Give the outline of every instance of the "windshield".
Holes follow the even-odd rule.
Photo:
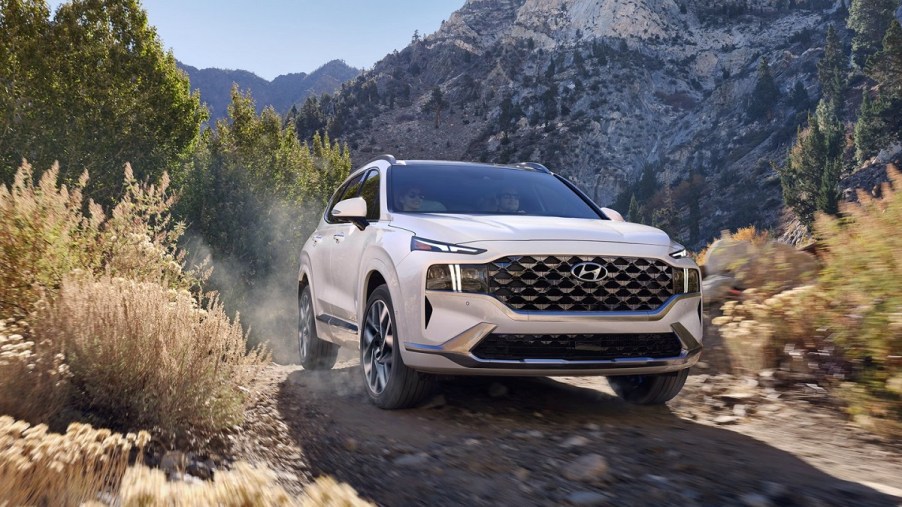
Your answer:
[[[393,211],[412,213],[491,214],[503,215],[546,216],[595,219],[603,218],[584,200],[554,175],[530,170],[490,166],[451,164],[393,165],[389,171],[388,186],[389,208]]]

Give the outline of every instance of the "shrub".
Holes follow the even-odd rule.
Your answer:
[[[823,333],[818,330],[817,315],[810,310],[817,306],[816,285],[799,287],[771,296],[753,289],[743,291],[743,302],[729,301],[722,307],[723,315],[713,319],[712,323],[718,326],[725,345],[737,369],[743,373],[754,374],[766,369],[782,368],[787,370],[808,372],[807,353],[820,353],[829,348]]]
[[[743,228],[738,229],[734,234],[727,230],[723,231],[721,239],[740,241],[747,241],[757,246],[761,246],[771,239],[769,231],[758,231],[754,225]],[[696,262],[701,266],[706,264],[708,251],[713,244],[713,241],[700,251],[695,257]]]
[[[349,485],[339,483],[328,477],[322,477],[306,487],[304,496],[299,499],[293,497],[276,483],[275,474],[269,470],[237,462],[232,470],[217,473],[213,481],[194,484],[179,482],[167,482],[164,472],[140,466],[130,468],[126,473],[119,494],[123,507],[145,506],[216,505],[226,507],[260,506],[337,507],[371,506],[371,503],[361,500]]]
[[[197,287],[202,276],[182,271],[182,257],[176,248],[176,241],[183,231],[183,226],[172,224],[169,213],[173,200],[167,193],[169,181],[165,174],[159,185],[141,184],[135,180],[129,166],[125,167],[125,193],[108,218],[101,207],[92,201],[84,202],[82,191],[89,178],[86,171],[72,189],[58,183],[59,167],[55,165],[41,176],[37,184],[31,166],[24,164],[17,172],[11,186],[0,186],[0,316],[25,317],[34,310],[34,304],[43,297],[52,297],[59,287],[63,277],[76,268],[95,274],[107,273],[138,280],[158,282],[174,288]]]
[[[65,434],[49,433],[46,425],[31,426],[25,422],[15,420],[8,416],[0,416],[0,505],[77,505],[97,498],[98,493],[105,491],[115,491],[126,471],[131,450],[136,446],[139,458],[150,437],[145,431],[124,436],[105,429],[97,430],[88,425],[76,423],[70,425]]]
[[[0,413],[30,421],[50,421],[63,412],[66,402],[69,373],[62,354],[57,352],[50,342],[45,341],[36,345],[32,338],[27,322],[14,319],[0,320]]]
[[[247,353],[245,337],[238,321],[230,322],[219,302],[214,298],[201,308],[187,290],[168,289],[156,283],[104,277],[96,281],[85,275],[65,278],[57,299],[38,312],[33,335],[63,351],[70,371],[75,406],[91,414],[106,425],[117,428],[156,428],[164,436],[198,436],[240,422],[243,415],[245,392],[256,371],[269,357],[259,348]]]
[[[856,397],[861,403],[853,403],[852,409],[863,415],[902,421],[902,358],[902,283],[902,264],[899,260],[902,244],[898,226],[902,221],[902,175],[892,166],[888,170],[892,186],[884,184],[881,200],[859,191],[859,204],[848,203],[840,207],[843,217],[839,219],[824,215],[819,216],[816,223],[816,232],[826,246],[825,265],[821,275],[820,285],[830,305],[826,310],[825,318],[836,334],[836,340],[843,348],[848,358],[855,362],[859,386]]]

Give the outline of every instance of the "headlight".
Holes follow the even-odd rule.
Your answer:
[[[411,238],[411,251],[424,251],[468,254],[473,255],[485,252],[486,250],[441,242],[417,237]]]
[[[686,248],[681,244],[675,241],[671,241],[669,251],[669,255],[674,258],[683,258],[688,256],[688,252]]]
[[[426,284],[426,290],[438,290],[473,293],[488,293],[487,270],[485,265],[448,264],[450,265],[432,265],[427,269]]]
[[[700,292],[700,274],[699,270],[692,268],[673,268],[673,294],[693,293]]]

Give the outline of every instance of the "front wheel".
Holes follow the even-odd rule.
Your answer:
[[[653,405],[662,404],[674,398],[681,390],[688,376],[689,368],[677,372],[649,375],[614,376],[607,379],[611,387],[620,398],[630,403],[645,405]]]
[[[299,298],[298,342],[299,346],[300,364],[307,370],[327,370],[333,367],[337,358],[338,346],[330,342],[320,339],[316,334],[310,288],[308,284],[302,291]]]
[[[434,383],[433,378],[409,368],[404,364],[400,350],[401,343],[396,333],[395,314],[388,289],[384,284],[374,290],[367,301],[360,338],[360,361],[366,389],[371,400],[379,407],[385,409],[395,409],[411,407],[423,400],[431,391]]]

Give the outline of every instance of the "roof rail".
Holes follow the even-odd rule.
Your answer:
[[[372,159],[363,165],[367,165],[373,162],[380,160],[384,160],[388,162],[393,165],[397,163],[396,159],[393,155],[389,154],[382,154]]]
[[[551,171],[545,166],[539,163],[535,162],[522,162],[515,164],[515,166],[532,169],[544,173],[551,174]]]

